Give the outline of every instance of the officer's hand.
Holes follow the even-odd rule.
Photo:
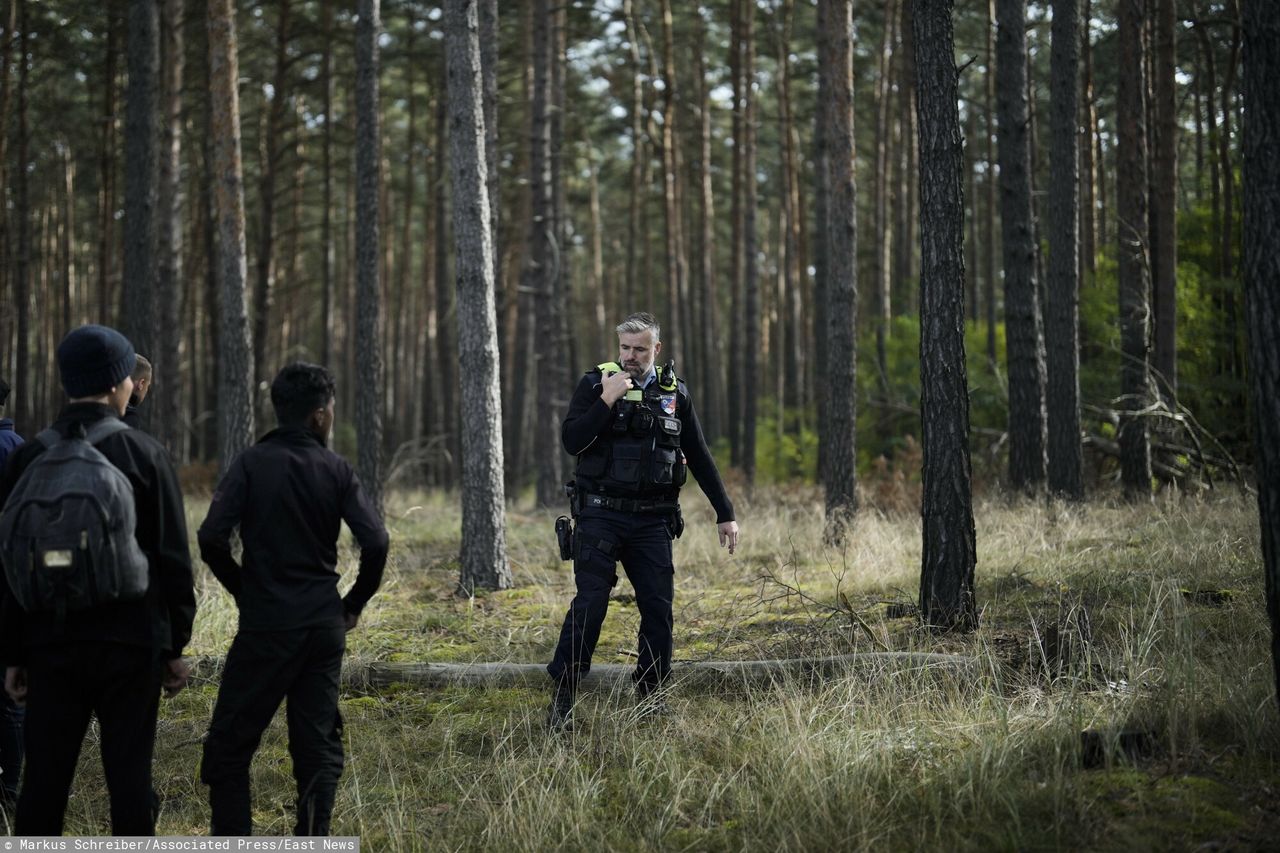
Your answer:
[[[735,520],[718,524],[718,530],[720,546],[724,547],[727,545],[730,555],[734,554],[738,543],[739,533],[739,527]]]
[[[183,658],[175,658],[167,662],[162,681],[163,692],[166,698],[173,698],[186,686],[190,675],[190,668]]]
[[[349,611],[345,613],[345,631],[349,632],[355,628],[358,623],[359,616]]]
[[[628,390],[634,386],[629,374],[623,372],[611,374],[603,379],[601,386],[601,398],[609,408],[625,395]]]
[[[5,689],[13,703],[19,707],[25,707],[27,692],[27,673],[25,667],[9,666],[5,674]]]

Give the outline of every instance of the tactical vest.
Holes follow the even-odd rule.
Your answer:
[[[581,491],[628,498],[675,499],[686,478],[686,460],[680,448],[682,423],[678,417],[679,381],[672,371],[665,375],[658,367],[656,380],[645,389],[632,388],[613,407],[609,424],[592,444],[577,457],[575,475]],[[592,373],[599,372],[603,376],[621,371],[619,364],[610,362],[599,365]]]

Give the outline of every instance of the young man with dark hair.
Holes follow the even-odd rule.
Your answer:
[[[92,715],[98,719],[101,754],[110,801],[112,833],[119,835],[152,835],[155,821],[151,768],[160,691],[173,696],[186,684],[188,670],[180,655],[190,638],[196,607],[182,496],[166,451],[150,436],[119,423],[131,391],[135,354],[131,343],[115,329],[90,324],[71,331],[58,346],[56,355],[62,384],[70,400],[50,429],[19,448],[0,477],[0,507],[10,500],[20,506],[27,487],[21,476],[46,453],[61,453],[67,439],[83,436],[127,480],[132,491],[136,544],[146,562],[145,592],[80,609],[22,609],[6,574],[0,584],[0,659],[7,665],[5,687],[14,702],[26,705],[26,770],[17,807],[15,832],[22,835],[59,835],[83,737]],[[59,555],[72,566],[72,552],[45,551],[42,560]]]
[[[240,614],[239,630],[229,650],[203,756],[201,779],[210,789],[213,835],[249,835],[252,831],[249,769],[261,735],[286,696],[289,745],[297,788],[295,835],[328,835],[336,788],[343,764],[338,685],[346,636],[380,583],[388,549],[388,534],[348,462],[325,447],[334,421],[335,384],[329,371],[318,365],[292,364],[282,369],[270,386],[279,426],[235,459],[215,491],[209,512],[198,533],[201,556],[236,601]],[[345,597],[338,596],[337,542],[344,520],[353,533],[361,551],[357,580]],[[238,527],[243,547],[242,566],[232,556],[231,532]]]
[[[145,399],[152,385],[153,369],[151,362],[144,356],[139,353],[136,357],[135,367],[131,375],[133,382],[133,390],[131,394],[122,419],[132,428],[137,429],[141,427],[141,418],[138,409]]]

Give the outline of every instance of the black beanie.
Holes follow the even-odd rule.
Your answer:
[[[89,397],[105,393],[131,375],[135,365],[136,356],[132,343],[116,330],[100,325],[85,325],[70,332],[58,346],[56,355],[63,387],[70,398]]]

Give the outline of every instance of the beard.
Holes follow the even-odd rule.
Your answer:
[[[648,372],[648,366],[632,364],[623,364],[624,371],[630,375],[633,381],[637,383],[643,379]]]

